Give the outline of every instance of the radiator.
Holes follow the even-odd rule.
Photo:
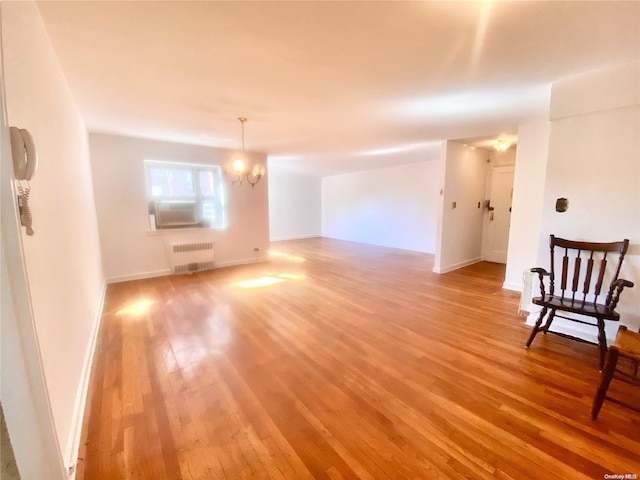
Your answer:
[[[532,300],[533,294],[534,282],[536,278],[534,273],[529,270],[525,270],[523,273],[523,286],[520,300],[519,311],[520,315],[524,312],[532,312]]]
[[[198,243],[192,243],[172,244],[170,248],[171,268],[173,272],[177,274],[186,273],[193,273],[198,271],[210,269],[214,268],[214,242],[200,242]]]

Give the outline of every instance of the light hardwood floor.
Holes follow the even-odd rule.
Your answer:
[[[79,479],[386,479],[552,479],[602,479],[606,473],[640,474],[640,415],[607,401],[596,423],[590,420],[591,400],[598,384],[597,347],[553,335],[538,335],[530,350],[523,348],[530,330],[517,314],[519,295],[501,289],[505,266],[483,262],[445,275],[433,275],[431,255],[326,239],[274,242],[272,262],[209,271],[191,276],[173,276],[109,285],[99,337],[86,412],[78,470]],[[625,386],[612,385],[612,393],[638,400],[638,393]]]

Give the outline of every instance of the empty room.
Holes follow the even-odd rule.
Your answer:
[[[27,480],[444,479],[634,479],[640,474],[640,2],[618,1],[10,1],[0,3],[1,75],[1,356],[2,478]]]

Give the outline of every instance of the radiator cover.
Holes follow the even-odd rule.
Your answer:
[[[187,243],[171,244],[170,249],[171,269],[173,273],[178,274],[191,273],[214,268],[214,262],[215,258],[214,251],[214,242],[196,242],[194,243]]]

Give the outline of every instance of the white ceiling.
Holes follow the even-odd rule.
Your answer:
[[[89,130],[233,148],[240,143],[240,116],[248,117],[246,132],[247,149],[268,152],[271,165],[319,167],[322,174],[437,158],[440,140],[514,135],[519,124],[547,116],[550,83],[558,78],[640,58],[640,2],[542,2],[429,2],[326,2],[152,2],[55,2],[38,3],[53,44]]]

